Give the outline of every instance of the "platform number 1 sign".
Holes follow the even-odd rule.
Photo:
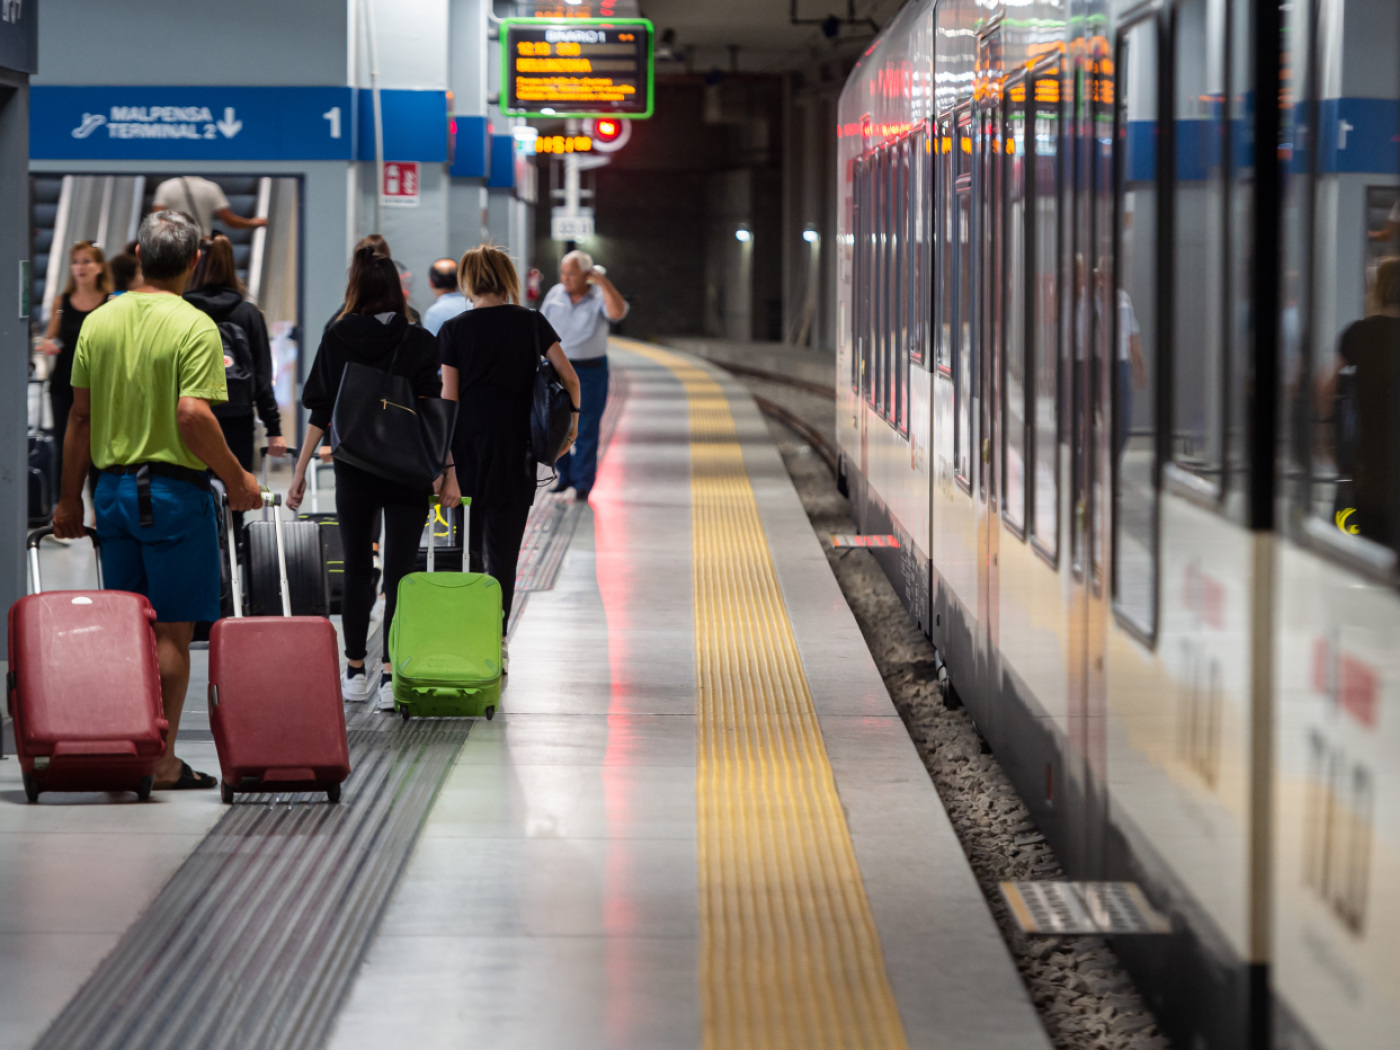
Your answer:
[[[419,162],[386,162],[384,166],[383,184],[381,189],[383,202],[385,206],[417,206],[419,202]]]

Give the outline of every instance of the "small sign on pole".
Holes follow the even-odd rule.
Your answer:
[[[419,163],[415,161],[407,162],[385,162],[383,184],[381,188],[382,201],[385,206],[413,207],[419,205]]]
[[[581,241],[593,238],[595,233],[594,217],[590,215],[578,215],[574,216],[554,215],[551,220],[551,239],[557,241]]]

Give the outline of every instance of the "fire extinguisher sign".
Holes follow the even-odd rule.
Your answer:
[[[413,207],[419,205],[419,162],[386,162],[384,166],[383,183],[381,190],[383,203],[387,206],[404,206]]]

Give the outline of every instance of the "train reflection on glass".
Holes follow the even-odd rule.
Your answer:
[[[909,608],[945,656],[952,681],[1075,877],[1136,880],[1173,921],[1173,934],[1117,945],[1180,1046],[1393,1048],[1400,1028],[1400,905],[1387,890],[1400,884],[1400,179],[1400,7],[1391,0],[1164,0],[1146,3],[925,1],[908,5],[870,48],[849,79],[840,106],[838,427],[843,474],[866,532],[897,534],[900,545],[877,552]]]

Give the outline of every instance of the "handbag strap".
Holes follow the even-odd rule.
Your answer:
[[[391,376],[395,375],[395,370],[400,353],[407,342],[412,329],[412,323],[406,324],[404,332],[395,347],[385,372],[386,379]]]

